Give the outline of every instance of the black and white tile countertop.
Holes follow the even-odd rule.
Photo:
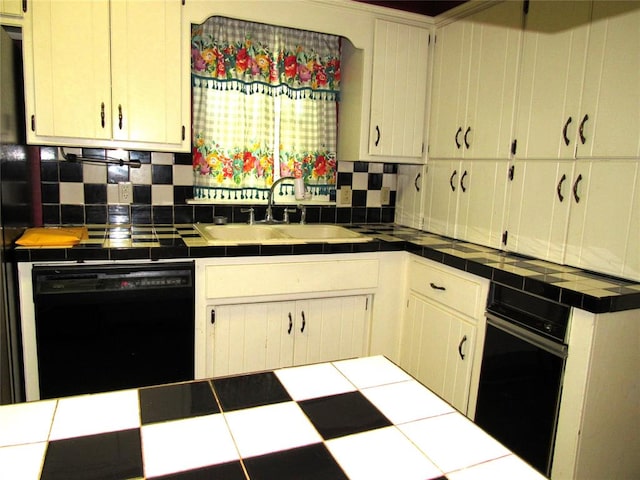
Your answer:
[[[314,243],[279,245],[243,245],[209,246],[191,224],[179,225],[132,226],[128,225],[89,225],[89,238],[73,248],[29,248],[19,247],[15,249],[16,259],[21,262],[40,261],[123,260],[244,256],[349,253],[404,250],[461,270],[574,307],[594,313],[612,312],[640,308],[640,283],[593,273],[576,268],[530,258],[393,224],[340,225],[373,237],[373,241],[362,243]]]
[[[33,402],[0,407],[0,477],[8,479],[75,480],[145,478],[149,479],[302,480],[448,479],[543,480],[543,476],[383,356],[374,356],[230,377]]]

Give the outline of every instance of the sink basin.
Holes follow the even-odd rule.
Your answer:
[[[274,228],[284,233],[290,237],[308,241],[349,242],[358,241],[368,241],[370,238],[341,226],[324,224],[307,224],[303,225],[297,224],[276,225]]]
[[[194,224],[195,228],[208,243],[216,245],[229,244],[268,243],[279,243],[284,239],[289,239],[286,235],[268,225],[256,225],[234,224],[219,225],[213,224]]]
[[[212,224],[194,224],[195,228],[206,241],[211,245],[242,244],[286,244],[312,242],[344,243],[349,242],[365,242],[371,240],[371,238],[337,225],[315,224],[302,225],[298,224],[277,224],[271,225],[261,224],[257,225],[237,224],[218,225]]]

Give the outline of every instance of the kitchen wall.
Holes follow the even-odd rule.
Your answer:
[[[124,153],[130,160],[139,160],[142,164],[139,169],[126,166],[70,162],[65,160],[57,147],[40,147],[40,172],[42,192],[42,212],[44,225],[78,224],[164,224],[212,222],[214,215],[227,216],[230,222],[245,222],[248,214],[239,211],[249,205],[215,204],[196,204],[187,202],[193,198],[191,154],[177,153],[129,151]],[[373,223],[394,221],[397,184],[397,164],[358,162],[338,162],[337,187],[348,186],[352,188],[352,205],[308,206],[306,218],[309,223]],[[85,157],[99,158],[114,157],[115,151],[102,149],[64,148],[65,152]],[[133,201],[130,205],[118,204],[118,182],[131,182],[133,187]],[[383,186],[391,191],[389,205],[381,206],[380,193]],[[263,218],[264,205],[256,205],[256,218]],[[293,222],[299,218],[297,212],[292,217]]]

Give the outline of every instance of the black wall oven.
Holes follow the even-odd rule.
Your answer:
[[[566,339],[570,311],[569,307],[498,284],[492,284],[486,313],[487,323],[480,376],[475,422],[493,436],[546,476],[550,476],[564,371],[568,350]]]
[[[88,393],[93,393],[194,379],[194,262],[175,263],[83,265],[63,266],[33,266],[32,274],[39,397],[43,399]]]

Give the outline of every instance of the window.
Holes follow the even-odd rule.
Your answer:
[[[302,177],[313,195],[327,195],[336,182],[337,106],[339,98],[340,68],[340,38],[335,36],[219,17],[211,17],[205,23],[192,26],[192,79],[194,195],[196,199],[227,200],[263,200],[272,183],[281,176]]]

